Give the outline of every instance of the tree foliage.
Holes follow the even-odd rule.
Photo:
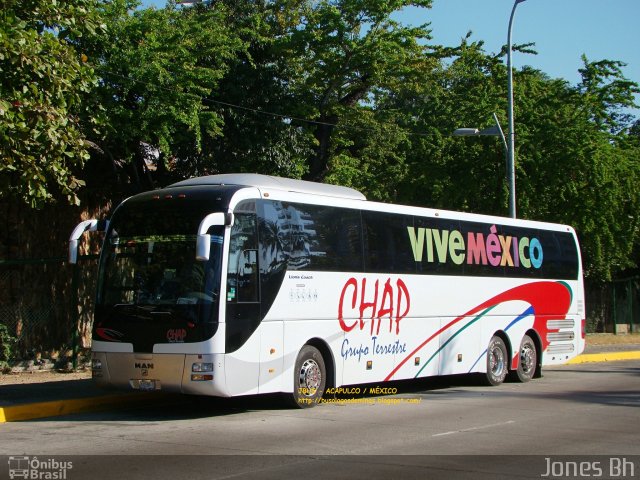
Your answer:
[[[625,146],[625,138],[628,134],[628,117],[621,111],[633,105],[633,98],[630,93],[638,87],[625,79],[620,70],[601,68],[614,62],[600,62],[590,63],[585,58],[581,84],[573,87],[560,80],[551,81],[538,71],[525,70],[520,74],[518,119],[521,126],[518,135],[520,147],[518,152],[519,164],[518,168],[520,207],[528,217],[568,223],[575,226],[581,239],[586,273],[597,278],[610,279],[613,273],[634,266],[631,254],[634,242],[638,241],[638,216],[640,175],[638,152]]]
[[[617,273],[636,266],[640,227],[637,211],[639,206],[640,165],[637,146],[631,139],[629,108],[633,107],[638,86],[623,76],[620,63],[608,61],[589,62],[585,57],[581,83],[574,87],[564,80],[551,79],[542,72],[526,67],[515,73],[516,161],[516,190],[519,217],[570,224],[576,228],[581,242],[585,272],[591,279],[608,280]],[[411,173],[402,189],[406,203],[493,214],[506,215],[508,198],[504,149],[498,137],[452,137],[451,133],[458,127],[488,127],[493,125],[492,113],[497,112],[501,123],[505,126],[506,68],[499,57],[485,54],[480,43],[463,42],[453,62],[433,75],[426,91],[403,90],[389,100],[395,108],[411,113],[407,125],[427,135],[413,138],[406,156]]]
[[[186,9],[170,5],[163,9],[134,9],[139,2],[128,0],[118,0],[101,5],[101,14],[107,21],[108,28],[101,38],[86,45],[87,52],[101,78],[100,84],[95,90],[95,109],[100,112],[100,134],[94,139],[97,145],[115,165],[115,169],[123,166],[128,178],[139,188],[152,188],[153,182],[149,176],[149,161],[155,148],[160,158],[157,167],[161,172],[176,168],[175,156],[184,159],[183,166],[196,156],[203,156],[202,147],[204,140],[220,136],[222,120],[215,103],[209,101],[229,67],[229,63],[244,49],[244,43],[227,21],[228,10],[221,4],[214,9],[201,6]],[[206,170],[193,169],[189,174],[204,174]]]
[[[93,35],[102,28],[93,0],[72,0],[57,3],[49,0],[3,1],[0,16],[0,158],[0,196],[16,197],[36,208],[62,194],[73,203],[78,203],[76,192],[82,182],[74,174],[75,169],[81,166],[89,156],[78,114],[84,107],[80,99],[96,85],[96,77],[92,68],[84,63],[84,56],[73,47],[74,41],[83,36]]]
[[[297,1],[284,1],[281,8],[287,8],[285,16],[289,20],[275,46],[289,60],[287,70],[290,93],[296,100],[296,115],[316,121],[313,131],[315,140],[314,153],[308,163],[307,179],[322,180],[330,171],[331,154],[345,156],[345,152],[333,147],[337,144],[351,143],[352,150],[355,145],[349,138],[358,136],[345,124],[361,113],[366,118],[368,108],[378,95],[398,89],[401,85],[412,82],[425,70],[432,69],[436,62],[427,54],[431,51],[423,42],[430,39],[428,26],[407,27],[392,19],[392,14],[409,5],[429,8],[432,0],[396,0],[383,2],[354,0],[322,0],[317,2]]]
[[[288,22],[282,18],[281,5],[277,2],[242,2],[228,1],[224,3],[233,13],[231,19],[234,30],[239,32],[248,48],[230,63],[229,70],[221,82],[215,96],[219,112],[223,119],[222,135],[208,142],[205,156],[196,157],[196,163],[211,171],[224,172],[254,172],[299,178],[307,171],[306,163],[313,151],[313,138],[305,123],[300,124],[295,117],[300,102],[291,92],[290,86],[291,70],[291,58],[286,56],[278,46],[286,34]]]

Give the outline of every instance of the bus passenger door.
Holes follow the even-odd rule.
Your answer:
[[[226,381],[231,395],[254,394],[258,392],[261,335],[258,331],[261,323],[261,313],[257,241],[257,223],[255,213],[241,204],[234,212],[235,219],[231,233],[227,277],[225,341],[225,352],[227,356],[225,363]]]

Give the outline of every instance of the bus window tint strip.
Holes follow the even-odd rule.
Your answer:
[[[281,202],[269,202],[263,208],[265,222],[269,224],[269,241],[276,241],[280,264],[286,261],[289,270],[410,273],[433,275],[455,275],[520,278],[549,278],[574,279],[578,277],[578,254],[574,238],[569,232],[543,231],[536,229],[434,218],[312,205],[285,204]]]

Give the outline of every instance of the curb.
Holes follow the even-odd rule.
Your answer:
[[[614,352],[609,352],[589,354],[582,354],[566,362],[565,365],[588,363],[615,361],[626,360],[640,360],[640,351],[612,351]]]
[[[0,423],[28,420],[72,414],[92,412],[98,411],[110,408],[114,406],[133,406],[144,403],[151,399],[156,399],[165,397],[167,395],[151,392],[145,392],[141,393],[121,394],[84,398],[82,399],[72,399],[33,403],[11,406],[0,407]]]

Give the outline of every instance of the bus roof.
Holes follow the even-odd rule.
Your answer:
[[[239,173],[237,174],[222,174],[199,177],[186,180],[170,185],[170,187],[193,186],[220,185],[233,185],[253,187],[261,189],[274,189],[300,193],[342,198],[356,200],[366,200],[366,197],[360,192],[352,188],[328,184],[324,184],[301,180],[284,178],[266,175],[249,173]]]

